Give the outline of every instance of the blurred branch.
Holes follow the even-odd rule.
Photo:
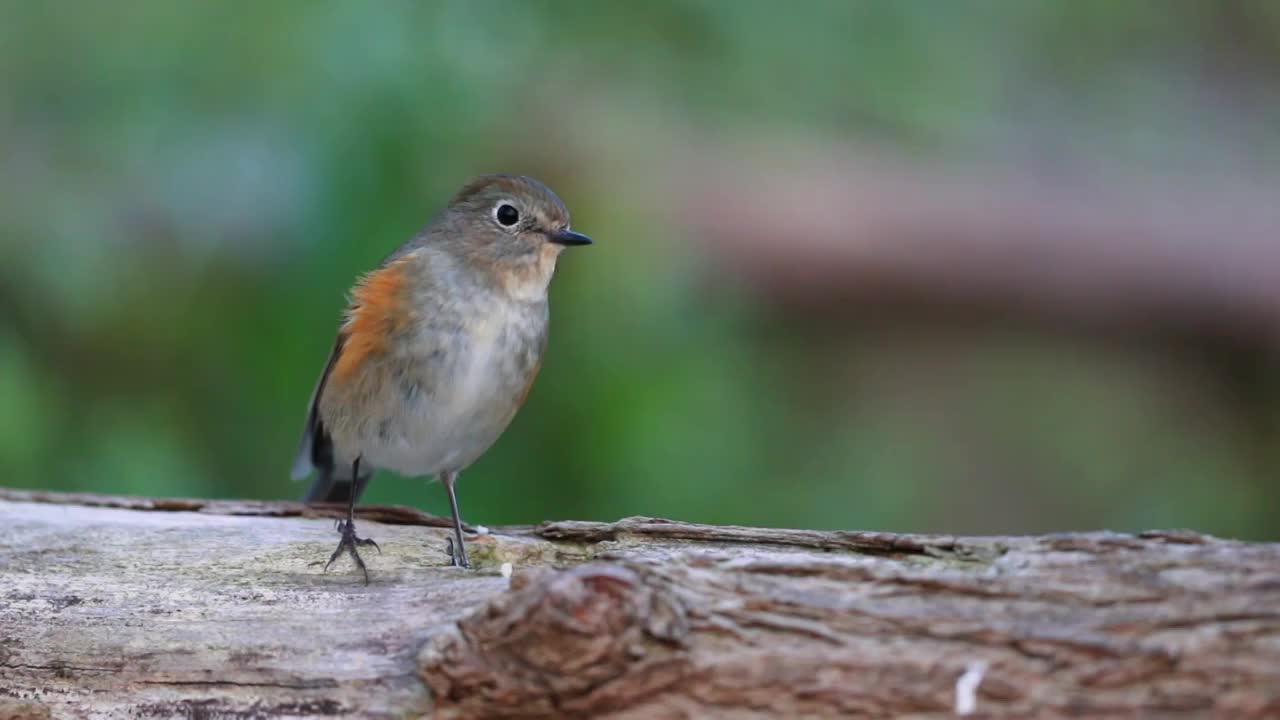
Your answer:
[[[777,156],[766,148],[733,160],[728,153],[675,161],[671,176],[683,178],[672,198],[695,231],[706,238],[715,256],[782,301],[841,306],[843,311],[879,313],[898,307],[977,307],[985,313],[1024,315],[1106,328],[1147,328],[1254,339],[1280,337],[1280,203],[1275,203],[1275,185],[1107,177],[1070,180],[1045,175],[933,167],[878,155],[829,153],[821,157]]]
[[[307,564],[326,557],[335,540],[331,522],[309,518],[299,505],[43,495],[0,490],[0,585],[0,717],[103,716],[290,716],[580,717],[941,715],[970,706],[985,717],[1176,714],[1263,715],[1279,712],[1280,545],[1228,542],[1188,532],[977,538],[717,527],[635,517],[614,523],[563,522],[503,530],[473,539],[476,572],[444,567],[447,532],[413,511],[377,513],[407,524],[380,525],[366,519],[362,529],[383,543],[368,587],[344,566],[327,575]],[[494,570],[507,561],[517,568],[510,581]]]

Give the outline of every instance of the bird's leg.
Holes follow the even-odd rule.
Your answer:
[[[450,505],[454,527],[454,537],[451,543],[450,552],[454,566],[466,568],[470,567],[463,540],[462,522],[460,516],[455,490],[455,484],[457,477],[457,471],[447,471],[441,474],[441,480],[446,490]]]
[[[349,496],[347,519],[338,522],[337,529],[341,536],[341,540],[324,567],[326,572],[336,559],[345,551],[351,556],[354,562],[364,575],[365,584],[369,584],[369,577],[367,569],[357,550],[358,546],[372,546],[380,552],[380,548],[373,539],[361,538],[355,535],[354,512],[356,493],[356,479],[359,473],[360,458],[353,461],[352,474],[352,490]]]

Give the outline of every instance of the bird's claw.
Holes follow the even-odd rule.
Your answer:
[[[381,553],[380,547],[373,539],[356,537],[354,522],[350,520],[339,520],[336,529],[342,536],[339,543],[324,566],[324,572],[328,571],[332,564],[345,552],[350,555],[355,564],[363,573],[365,584],[369,584],[369,575],[365,564],[359,554],[357,548],[371,546]],[[311,565],[320,565],[318,561]]]

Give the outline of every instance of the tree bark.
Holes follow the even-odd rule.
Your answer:
[[[447,521],[404,508],[362,507],[357,524],[383,551],[366,550],[372,581],[368,586],[345,559],[327,573],[310,563],[326,560],[338,540],[332,522],[339,508],[286,503],[145,499],[0,490],[0,718],[87,717],[761,717],[952,716],[958,712],[984,717],[1280,717],[1280,545],[1226,541],[1185,531],[984,538],[720,527],[634,517],[614,523],[554,522],[474,534],[467,542],[476,570],[447,568]]]

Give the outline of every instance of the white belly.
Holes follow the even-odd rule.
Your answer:
[[[366,438],[363,456],[371,465],[414,477],[460,470],[471,464],[493,444],[510,423],[536,367],[545,325],[545,316],[505,304],[455,338],[441,354],[439,341],[423,338],[406,373],[409,386],[416,386],[416,391],[405,392],[405,381],[401,382],[401,401],[389,404],[397,409],[385,419],[375,436]]]

